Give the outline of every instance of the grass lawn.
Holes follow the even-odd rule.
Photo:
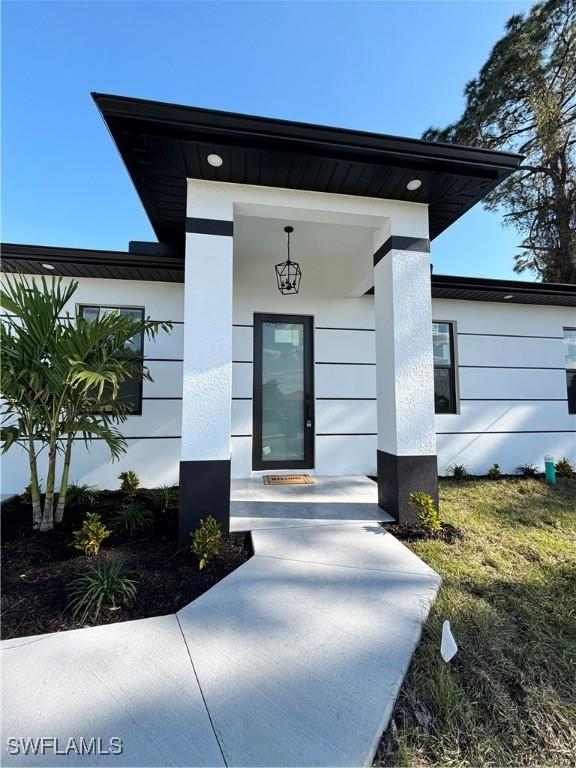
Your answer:
[[[519,478],[499,480],[442,481],[440,485],[441,518],[463,530],[464,540],[453,545],[434,540],[422,540],[407,544],[443,577],[443,583],[401,693],[389,728],[381,742],[375,766],[522,766],[527,765],[572,766],[576,765],[576,479],[560,479],[555,489],[540,480]],[[442,660],[439,652],[442,622],[448,618],[460,650],[448,665]]]

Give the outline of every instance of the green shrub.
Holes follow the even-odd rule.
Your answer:
[[[120,489],[125,495],[128,498],[133,498],[135,495],[137,490],[140,485],[140,481],[137,474],[132,470],[127,470],[119,474],[118,478],[121,482]]]
[[[565,477],[571,477],[574,473],[574,468],[570,461],[565,457],[556,462],[555,467],[556,472],[558,476]]]
[[[174,504],[176,496],[173,488],[169,486],[163,486],[153,490],[152,497],[155,508],[161,513],[165,513],[169,507],[170,507]]]
[[[115,530],[123,530],[127,532],[131,535],[136,532],[148,529],[153,526],[154,519],[152,513],[140,502],[132,500],[115,513],[113,517],[113,526]]]
[[[423,492],[415,492],[410,494],[409,500],[411,505],[417,510],[419,522],[423,530],[430,534],[438,533],[442,528],[439,512],[432,497],[428,494]]]
[[[212,516],[208,516],[205,520],[201,520],[197,529],[191,534],[192,542],[190,546],[192,551],[199,559],[199,570],[203,569],[212,558],[217,555],[220,549],[221,539],[222,534],[220,525]]]
[[[108,530],[102,522],[99,513],[87,513],[81,528],[73,532],[74,544],[74,548],[83,551],[86,555],[93,556],[97,556],[100,548],[103,541],[111,535],[111,531]]]
[[[20,499],[22,503],[28,506],[32,504],[32,484],[28,482],[28,484],[20,495]]]
[[[487,478],[491,480],[496,480],[501,479],[502,475],[501,469],[499,464],[494,463],[487,473]]]
[[[66,501],[68,505],[72,507],[87,506],[93,504],[97,500],[98,492],[94,486],[86,484],[71,483],[68,487],[66,493]]]
[[[464,480],[469,477],[469,472],[467,466],[463,464],[453,464],[447,469],[452,475],[455,480],[460,481]]]
[[[103,607],[115,609],[135,598],[137,582],[125,571],[123,565],[118,561],[101,561],[88,568],[85,573],[74,579],[70,586],[70,598],[67,608],[72,613],[73,617],[83,623],[89,618],[96,621]]]
[[[529,477],[531,478],[536,477],[538,471],[537,467],[532,464],[528,463],[527,464],[519,465],[517,468],[517,473],[525,477]]]

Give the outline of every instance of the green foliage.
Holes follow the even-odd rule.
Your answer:
[[[111,535],[111,531],[107,529],[102,522],[101,517],[98,513],[88,513],[86,516],[80,529],[73,532],[74,548],[83,551],[86,555],[93,556],[98,555],[102,542]]]
[[[411,505],[417,510],[420,525],[424,531],[430,534],[438,533],[443,528],[440,519],[439,512],[432,497],[428,494],[423,492],[415,492],[410,494],[409,500]]]
[[[61,520],[66,500],[72,449],[78,436],[87,444],[96,437],[106,444],[114,460],[126,450],[126,442],[116,425],[127,418],[127,406],[117,399],[120,384],[129,379],[150,379],[150,374],[129,342],[137,334],[152,337],[160,330],[170,330],[171,324],[137,319],[115,313],[108,313],[90,321],[65,314],[77,288],[77,282],[54,278],[49,281],[44,277],[29,280],[22,276],[7,278],[0,294],[1,305],[5,313],[0,329],[0,344],[2,348],[1,394],[3,399],[0,436],[4,442],[3,452],[17,445],[28,453],[34,528],[45,531]],[[46,490],[43,506],[38,483],[37,453],[45,448],[47,459]],[[58,504],[55,515],[56,464],[59,453],[63,455]]]
[[[133,498],[140,484],[140,481],[137,474],[132,470],[127,470],[119,474],[118,478],[121,482],[120,489],[128,498]]]
[[[443,130],[431,129],[424,134],[425,138],[525,154],[521,170],[513,174],[496,188],[484,201],[489,210],[504,208],[506,222],[523,237],[516,259],[515,272],[530,270],[544,281],[576,283],[576,3],[572,0],[544,0],[535,4],[526,15],[516,14],[509,19],[503,37],[497,42],[477,77],[465,86],[466,106],[460,119]]]
[[[66,496],[68,505],[72,507],[88,506],[94,504],[98,497],[98,492],[95,487],[88,484],[71,483],[68,487]]]
[[[197,529],[191,534],[192,542],[190,546],[192,551],[199,559],[199,570],[203,569],[213,557],[217,555],[220,549],[222,532],[220,524],[210,515],[205,520],[201,520]]]
[[[176,497],[174,488],[167,486],[163,486],[152,491],[152,499],[155,507],[160,513],[165,513],[167,509],[174,505]]]
[[[32,504],[32,484],[28,482],[28,484],[20,495],[21,502],[27,505]]]
[[[555,465],[555,469],[558,476],[565,477],[572,477],[574,473],[574,468],[570,461],[565,457],[557,461]]]
[[[149,510],[140,502],[131,499],[128,503],[115,513],[114,518],[114,530],[123,530],[127,532],[131,535],[139,531],[149,529],[153,526],[154,520],[153,516]]]
[[[576,751],[576,720],[574,716],[574,575],[576,563],[576,476],[553,487],[534,479],[504,478],[497,484],[483,479],[464,485],[440,479],[443,521],[462,530],[463,537],[456,546],[448,546],[441,538],[429,537],[404,543],[442,577],[442,583],[418,644],[374,766],[444,767],[543,766],[573,768]],[[443,620],[449,619],[459,650],[454,660],[447,665],[439,654]],[[422,710],[430,714],[431,729],[423,728]]]
[[[462,481],[470,477],[469,473],[468,468],[465,464],[453,464],[447,469],[452,475],[454,479],[458,481]]]
[[[95,621],[104,607],[116,609],[136,598],[137,581],[125,571],[120,561],[113,561],[101,561],[88,568],[85,573],[73,580],[70,587],[70,599],[67,607],[75,618],[83,623],[88,619]]]
[[[538,472],[538,468],[530,463],[526,463],[517,467],[517,473],[525,477],[533,478],[537,476]]]
[[[487,473],[487,478],[491,480],[497,480],[501,479],[502,475],[501,469],[499,464],[494,463]]]

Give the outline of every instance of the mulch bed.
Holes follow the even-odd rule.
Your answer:
[[[382,527],[397,538],[406,541],[413,541],[427,539],[439,540],[449,544],[454,544],[462,541],[464,537],[462,530],[448,523],[442,523],[442,530],[437,533],[432,534],[426,532],[416,525],[404,525],[381,523]]]
[[[71,547],[72,531],[79,528],[87,509],[66,510],[63,522],[53,531],[40,533],[31,529],[31,509],[17,497],[2,507],[2,565],[1,638],[5,639],[71,629],[92,624],[75,622],[66,609],[70,582],[96,560]],[[95,624],[105,624],[173,613],[189,603],[247,560],[252,554],[249,534],[231,534],[223,539],[220,554],[203,570],[199,572],[197,559],[187,546],[179,545],[176,539],[176,508],[164,514],[156,513],[156,523],[153,529],[131,535],[116,532],[103,542],[98,559],[121,558],[126,567],[138,580],[137,598],[134,604],[115,610],[104,609]],[[111,514],[122,506],[123,497],[118,492],[102,492],[88,511],[100,513],[105,524],[109,522]],[[138,499],[145,502],[149,496],[146,491],[139,491]]]

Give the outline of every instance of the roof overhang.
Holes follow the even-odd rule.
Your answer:
[[[232,113],[95,93],[93,97],[110,131],[159,241],[182,247],[186,212],[186,178],[305,190],[423,203],[429,206],[430,237],[435,238],[520,166],[523,156],[461,146]],[[219,154],[223,160],[222,167],[214,168],[207,163],[208,154]],[[409,191],[406,184],[417,177],[423,183],[417,191]]]
[[[76,277],[106,278],[184,283],[184,256],[153,253],[108,251],[19,244],[1,244],[2,271],[10,273],[58,275]],[[432,274],[432,297],[442,299],[565,306],[576,307],[576,285],[544,283],[437,275]],[[46,262],[55,267],[51,271],[41,266]]]
[[[10,273],[57,275],[75,277],[81,277],[176,282],[184,282],[184,257],[141,253],[113,251],[2,243],[0,247],[2,259],[2,271]],[[46,263],[52,265],[53,270],[42,267]]]

